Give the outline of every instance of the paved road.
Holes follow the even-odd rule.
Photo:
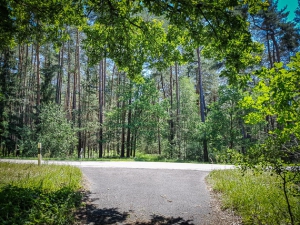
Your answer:
[[[177,163],[128,162],[98,162],[44,161],[43,164],[66,164],[80,167],[87,181],[87,186],[90,192],[86,208],[84,224],[94,225],[103,224],[146,225],[159,224],[204,225],[221,224],[215,222],[213,216],[214,213],[211,207],[211,198],[210,193],[205,182],[205,177],[211,170],[218,169],[229,169],[234,167],[227,165],[201,164]],[[20,163],[37,163],[37,160],[6,160],[0,159],[0,161],[7,161]]]
[[[149,162],[119,161],[113,161],[109,162],[97,161],[57,161],[47,160],[41,162],[44,164],[48,164],[69,165],[81,167],[106,168],[121,168],[144,169],[158,169],[185,170],[210,171],[214,170],[231,169],[235,167],[232,165],[207,164],[180,163],[156,162]],[[32,163],[37,164],[37,160],[26,160],[4,159],[0,159],[0,161],[6,162],[23,163]]]
[[[142,225],[159,224],[209,224],[209,214],[211,213],[210,202],[210,195],[203,178],[209,173],[195,170],[169,170],[163,169],[159,170],[147,169],[107,168],[97,168],[83,167],[82,170],[89,183],[89,188],[91,192],[89,196],[91,202],[88,208],[87,224],[138,224]]]

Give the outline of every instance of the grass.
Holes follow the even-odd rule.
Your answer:
[[[69,166],[47,165],[38,166],[31,164],[16,164],[4,163],[0,162],[0,224],[45,224],[49,225],[53,224],[72,224],[74,221],[73,211],[81,205],[81,195],[79,191],[81,187],[81,181],[82,175],[80,170],[81,169]]]
[[[242,218],[244,225],[253,224],[290,224],[290,221],[287,206],[281,186],[281,180],[276,176],[271,176],[271,174],[266,172],[259,174],[254,174],[248,170],[244,175],[238,170],[224,170],[222,171],[215,171],[211,172],[207,179],[212,186],[213,190],[222,193],[222,203],[224,208],[229,208],[235,210]],[[296,224],[300,224],[300,196],[294,195],[290,193],[289,195]]]

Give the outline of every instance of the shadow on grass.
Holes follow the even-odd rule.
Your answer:
[[[8,185],[0,189],[0,224],[23,224],[27,223],[30,224],[58,224],[57,221],[61,224],[70,224],[74,219],[70,211],[76,207],[78,207],[81,201],[81,195],[79,192],[75,192],[69,188],[63,188],[57,191],[51,192],[44,192],[38,188],[22,188],[11,185]]]
[[[82,222],[79,224],[108,225],[113,224],[136,225],[195,225],[190,220],[186,220],[180,217],[175,218],[173,217],[166,217],[159,215],[154,215],[149,216],[151,217],[150,221],[134,221],[130,222],[130,217],[130,213],[134,213],[134,211],[126,212],[122,212],[117,208],[99,208],[99,206],[93,203],[96,199],[91,199],[87,196],[91,193],[87,193],[84,199],[86,204],[84,208],[82,208],[77,214],[77,218]],[[129,221],[125,221],[128,219]]]

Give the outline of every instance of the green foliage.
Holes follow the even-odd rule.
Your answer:
[[[87,49],[92,63],[97,63],[101,58],[108,57],[115,61],[119,70],[128,73],[129,77],[135,78],[135,81],[142,81],[141,73],[144,63],[149,63],[154,62],[158,65],[160,61],[160,67],[163,67],[163,63],[167,63],[157,59],[159,59],[168,52],[170,47],[167,45],[166,34],[163,28],[163,22],[158,20],[144,21],[141,17],[137,16],[130,18],[115,17],[115,15],[111,15],[115,18],[115,24],[107,24],[108,21],[104,20],[100,17],[98,21],[92,26],[87,26],[85,30],[84,30],[87,35],[87,39],[85,41],[85,48]],[[165,57],[162,57],[166,60],[169,60]],[[117,9],[122,11],[122,8]]]
[[[17,73],[16,73],[10,69],[14,68],[16,64],[14,61],[13,51],[8,49],[4,49],[6,50],[1,53],[0,62],[1,66],[0,67],[0,90],[3,94],[0,98],[0,147],[5,146],[6,150],[5,154],[10,154],[14,150],[15,142],[10,135],[11,133],[15,133],[16,125],[16,116],[15,118],[16,113],[11,110],[10,106],[14,101],[16,97],[17,93]]]
[[[72,127],[72,124],[67,120],[65,116],[66,112],[63,111],[59,105],[53,104],[47,105],[42,105],[40,116],[40,127],[38,133],[37,132],[38,141],[42,143],[42,155],[50,157],[67,156],[72,148],[72,147],[76,145],[77,141],[76,133]]]
[[[180,137],[187,142],[187,150],[185,155],[185,159],[190,160],[202,160],[202,151],[200,147],[200,142],[204,139],[203,134],[206,128],[204,123],[202,123],[200,119],[198,105],[196,104],[199,97],[194,90],[194,86],[191,79],[187,77],[180,77],[180,102],[181,100],[180,107],[181,111],[180,112],[180,125],[179,123],[180,131]]]
[[[196,1],[192,1],[188,2],[179,0],[160,2],[146,0],[142,1],[110,1],[97,4],[91,1],[87,1],[87,8],[91,8],[94,12],[94,16],[84,29],[87,36],[85,43],[86,48],[93,63],[96,63],[104,57],[108,57],[114,60],[121,71],[127,72],[131,78],[141,80],[140,74],[145,64],[154,66],[160,70],[166,68],[176,61],[181,63],[189,59],[193,50],[202,45],[206,46],[204,53],[208,57],[214,58],[218,60],[226,59],[225,62],[228,70],[224,73],[234,80],[239,72],[251,65],[259,62],[260,58],[253,52],[260,52],[262,49],[261,45],[252,41],[248,28],[247,17],[242,15],[235,9],[240,7],[249,12],[255,12],[267,4],[258,0],[246,1],[220,1],[216,2],[206,1],[200,3]],[[142,12],[146,12],[155,17],[152,19],[142,17]],[[166,24],[164,27],[162,16]]]
[[[264,54],[268,55],[268,57],[263,57],[266,58],[262,60],[262,64],[269,67],[273,67],[275,62],[283,62],[287,63],[290,61],[290,57],[296,53],[300,43],[300,37],[299,28],[297,28],[297,24],[289,21],[288,16],[290,12],[285,9],[287,8],[279,9],[278,5],[278,0],[269,0],[268,3],[269,3],[268,7],[264,10],[259,10],[257,14],[252,15],[253,18],[251,23],[253,27],[251,28],[252,32],[256,39],[265,44],[265,49]]]
[[[242,127],[243,125],[242,120],[243,110],[239,107],[238,102],[242,97],[242,93],[238,88],[227,86],[220,86],[218,93],[218,97],[217,101],[209,105],[209,111],[206,123],[208,128],[208,137],[211,143],[211,147],[220,151],[226,151],[228,148],[241,150],[243,140]]]
[[[79,169],[74,167],[66,166],[44,165],[40,166],[29,164],[18,164],[0,163],[0,199],[1,203],[0,208],[0,224],[47,224],[70,224],[74,222],[73,212],[77,206],[78,208],[81,201],[81,196],[79,189],[81,186],[81,173]]]
[[[37,136],[36,129],[28,126],[23,126],[23,127],[18,129],[18,133],[20,134],[20,139],[18,142],[19,148],[22,155],[22,156],[31,157],[37,156]]]
[[[190,78],[197,73],[194,56],[195,49],[201,47],[203,55],[214,59],[219,66],[216,74],[224,74],[232,81],[238,80],[243,84],[250,79],[249,70],[251,66],[259,62],[262,45],[253,41],[250,32],[249,13],[254,14],[269,4],[265,1],[255,0],[243,0],[239,1],[225,0],[213,1],[209,0],[197,1],[173,0],[162,1],[144,0],[127,1],[111,0],[107,1],[77,0],[24,1],[0,0],[0,30],[6,40],[0,43],[1,59],[1,92],[0,113],[0,141],[5,144],[2,153],[13,152],[17,142],[24,155],[36,156],[36,143],[42,142],[43,155],[50,157],[67,157],[78,143],[73,132],[78,131],[79,148],[84,147],[92,156],[98,150],[100,138],[106,152],[116,156],[120,153],[120,145],[145,153],[150,153],[192,160],[201,160],[203,152],[200,142],[209,141],[212,161],[218,161],[229,160],[227,156],[228,150],[244,152],[250,142],[257,143],[266,136],[258,136],[263,120],[253,126],[246,126],[240,117],[248,109],[254,120],[261,116],[251,104],[259,105],[264,96],[256,103],[250,95],[247,109],[241,109],[237,102],[242,94],[237,88],[225,88],[217,94],[218,81],[216,81],[213,94],[208,84],[213,73],[203,67],[205,100],[207,108],[207,120],[205,124],[200,122],[197,105],[198,97],[195,93],[195,81]],[[180,89],[175,101],[175,79],[170,81],[169,70],[174,64],[178,66]],[[67,112],[51,104],[54,100],[56,84],[56,103],[66,102],[64,106]],[[187,61],[190,65],[189,78],[184,78],[184,65]],[[40,89],[42,108],[36,107],[37,89]],[[40,71],[40,85],[37,84],[36,74]],[[174,97],[172,107],[169,103],[171,92]],[[99,74],[104,71],[105,78],[99,81]],[[72,126],[64,117],[74,121]],[[80,109],[71,113],[71,107]],[[103,113],[103,117],[98,114],[99,107]],[[153,71],[163,76],[157,78]],[[268,92],[266,83],[262,90]],[[99,120],[104,120],[100,130]],[[41,109],[40,119],[33,116],[39,114]],[[14,44],[13,54],[9,53]],[[288,146],[296,146],[289,141]],[[124,79],[128,75],[132,80]],[[81,131],[76,130],[77,124]],[[274,129],[272,135],[277,135]]]
[[[156,154],[145,154],[138,152],[137,152],[135,157],[134,160],[135,161],[139,161],[154,162],[158,162],[163,161],[163,162],[167,160],[164,156]]]
[[[8,48],[7,43],[11,46],[16,43],[27,42],[43,42],[52,41],[56,44],[63,40],[66,40],[67,36],[63,31],[66,25],[72,25],[74,24],[79,25],[83,23],[83,4],[79,1],[75,1],[66,0],[60,1],[52,0],[38,1],[26,0],[21,3],[9,0],[5,0],[1,5],[1,9],[6,13],[3,14],[4,20],[1,20],[1,26],[3,22],[8,24],[11,29],[10,32],[6,31],[5,33],[8,41],[0,44],[0,50],[4,43]]]
[[[267,120],[267,126],[265,127],[266,135],[267,136],[263,142],[252,147],[247,153],[240,163],[243,168],[266,169],[271,171],[281,178],[283,195],[284,194],[291,224],[296,224],[297,215],[291,210],[292,198],[288,195],[290,184],[298,184],[300,175],[299,164],[299,146],[298,142],[300,137],[299,91],[300,57],[300,53],[297,53],[290,63],[285,68],[282,63],[277,63],[274,68],[268,69],[264,68],[256,73],[260,80],[257,85],[253,88],[251,95],[249,93],[241,102],[241,106],[251,111],[245,118],[246,123],[253,124],[257,124]],[[289,170],[287,164],[292,164]],[[289,175],[291,169],[294,175]],[[299,194],[299,188],[296,192]]]
[[[164,101],[158,102],[158,92],[155,85],[154,81],[151,79],[145,79],[145,83],[132,84],[134,85],[126,84],[123,90],[124,95],[119,98],[120,104],[124,101],[126,103],[124,107],[115,107],[111,110],[107,112],[106,117],[106,121],[104,125],[106,127],[110,130],[107,133],[107,135],[111,135],[112,130],[118,130],[123,127],[127,129],[129,128],[132,134],[134,134],[137,140],[137,144],[139,148],[145,149],[149,149],[149,153],[157,153],[157,148],[152,147],[157,143],[156,133],[158,128],[163,128],[165,122],[165,118],[167,117],[165,109],[166,109],[166,102]],[[122,121],[119,124],[119,118],[121,118],[124,112],[126,114],[130,109],[133,116],[129,124],[128,121]],[[126,104],[130,100],[132,104]]]
[[[275,122],[268,127],[268,140],[265,144],[261,145],[262,149],[261,154],[265,161],[273,163],[278,159],[280,159],[286,162],[290,162],[290,159],[298,161],[297,155],[299,152],[297,141],[300,137],[300,125],[299,102],[300,104],[299,91],[300,53],[298,53],[287,66],[287,68],[283,67],[282,63],[275,64],[275,68],[269,69],[264,68],[256,73],[260,79],[259,83],[253,88],[252,94],[245,97],[241,102],[241,106],[247,109],[252,109],[252,112],[245,116],[246,123],[253,124],[259,123],[265,120],[265,118],[272,118]],[[268,151],[272,148],[272,154],[263,154],[264,150]]]
[[[273,176],[269,172],[255,173],[248,171],[242,174],[240,170],[225,170],[223,171],[215,171],[211,172],[208,178],[209,183],[212,185],[214,191],[221,192],[222,194],[222,204],[224,208],[229,208],[235,210],[237,214],[242,217],[243,224],[247,225],[254,224],[291,224],[287,205],[280,185],[281,179],[277,176]],[[290,201],[296,224],[298,224],[300,216],[299,195],[295,195],[291,192],[288,192]],[[296,184],[292,183],[291,182],[289,189]]]

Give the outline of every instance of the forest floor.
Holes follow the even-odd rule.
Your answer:
[[[84,205],[77,214],[80,224],[96,225],[101,224],[146,225],[157,224],[206,225],[221,224],[219,225],[236,224],[240,224],[240,218],[235,216],[233,212],[223,211],[220,204],[219,197],[216,193],[212,192],[205,179],[209,172],[216,169],[229,169],[234,167],[230,165],[204,164],[176,163],[138,162],[87,162],[83,161],[79,162],[65,161],[44,161],[45,164],[66,164],[80,167],[85,177],[86,196]],[[0,159],[0,161],[6,161],[28,163],[37,163],[37,160],[20,160],[20,161]]]

